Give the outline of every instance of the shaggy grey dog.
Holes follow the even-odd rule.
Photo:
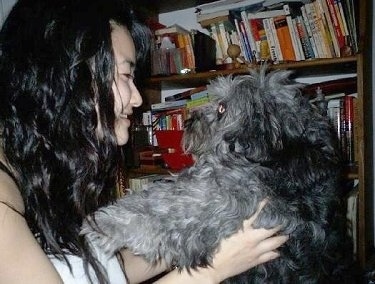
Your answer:
[[[82,232],[88,241],[102,248],[109,255],[124,247],[154,263],[163,258],[169,266],[177,265],[181,268],[193,268],[210,265],[213,256],[221,240],[230,236],[242,227],[243,220],[253,215],[261,201],[267,198],[268,202],[255,222],[255,226],[269,228],[282,225],[282,234],[290,234],[290,239],[280,250],[280,258],[252,269],[226,281],[230,283],[345,283],[344,276],[346,253],[345,211],[340,198],[339,180],[341,163],[336,145],[336,136],[327,118],[300,93],[300,86],[288,80],[290,71],[275,71],[268,74],[263,67],[259,72],[253,71],[248,75],[233,77],[221,77],[211,83],[212,103],[192,113],[185,125],[184,146],[187,152],[194,154],[196,161],[193,166],[181,172],[175,183],[154,183],[147,190],[128,195],[108,207],[102,208],[87,219],[83,226]]]

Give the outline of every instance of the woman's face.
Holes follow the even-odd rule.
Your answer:
[[[142,103],[142,99],[138,90],[134,83],[134,73],[136,57],[135,47],[131,35],[127,28],[112,23],[112,42],[115,59],[115,70],[114,81],[112,88],[114,94],[115,132],[117,139],[117,145],[124,145],[129,140],[129,133],[130,121],[128,117],[132,114],[133,107],[139,107]]]

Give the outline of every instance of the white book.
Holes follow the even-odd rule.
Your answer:
[[[285,12],[286,18],[287,23],[290,36],[291,36],[293,48],[296,56],[296,61],[306,60],[305,59],[302,48],[302,47],[298,46],[301,45],[297,30],[296,29],[294,25],[292,17],[290,12],[290,8],[288,4],[284,4],[286,5],[283,5],[283,11]]]
[[[249,20],[250,19],[259,19],[275,17],[280,16],[285,16],[286,14],[284,10],[282,9],[278,9],[274,10],[271,10],[255,12],[249,12],[247,15]]]
[[[305,22],[307,21],[309,26],[311,30],[311,34],[313,38],[314,44],[315,42],[316,52],[317,50],[316,57],[319,58],[324,58],[325,54],[323,49],[321,40],[319,36],[319,33],[318,28],[315,23],[314,15],[314,11],[312,6],[311,4],[313,3],[308,3],[302,7],[301,8],[303,17],[304,17]],[[304,12],[305,10],[305,14],[304,16]],[[306,14],[306,19],[305,17]]]
[[[276,63],[279,61],[278,55],[276,50],[275,41],[270,25],[270,23],[269,18],[266,18],[262,20],[269,47],[270,52],[271,60]]]
[[[188,30],[181,26],[177,24],[176,24],[163,28],[158,29],[154,32],[155,36],[161,36],[167,34],[176,34],[180,33],[182,34],[186,34],[190,33]]]
[[[218,37],[218,29],[217,29],[215,24],[212,24],[210,27],[210,33],[211,37],[215,40],[216,44],[216,59],[218,64],[219,64],[223,63],[221,61],[224,57],[223,52],[223,48]]]
[[[224,10],[220,11],[204,14],[197,13],[196,16],[197,22],[199,22],[212,19],[219,17],[228,16],[229,14],[229,10]]]
[[[199,14],[206,14],[224,10],[228,10],[239,9],[245,7],[257,7],[261,8],[264,0],[221,0],[213,2],[212,2],[200,5],[199,5],[195,7]]]
[[[182,100],[173,101],[169,101],[153,104],[151,105],[151,109],[152,111],[165,110],[175,108],[182,107],[186,105],[187,101],[186,99],[182,99]]]
[[[283,57],[279,40],[277,35],[276,28],[274,24],[274,20],[273,18],[269,18],[269,23],[274,40],[276,52],[277,52],[277,56],[279,61],[283,61]]]
[[[228,34],[226,30],[225,26],[223,22],[220,22],[218,25],[220,35],[222,40],[223,48],[223,57],[225,58],[225,62],[227,63],[231,63],[232,61],[232,60],[228,55],[228,46],[229,48]]]

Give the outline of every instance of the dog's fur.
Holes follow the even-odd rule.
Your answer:
[[[170,265],[189,268],[209,265],[222,240],[242,228],[243,220],[253,216],[261,200],[268,199],[254,226],[269,228],[282,225],[282,233],[291,237],[280,250],[282,257],[227,280],[236,283],[350,283],[343,278],[345,247],[345,215],[339,185],[341,163],[335,134],[327,118],[300,93],[300,85],[289,81],[290,71],[276,71],[267,73],[263,67],[259,72],[252,71],[249,75],[222,77],[211,83],[212,104],[192,113],[185,126],[184,146],[187,151],[195,155],[196,161],[193,166],[181,172],[175,183],[153,183],[148,190],[126,196],[114,204],[99,210],[84,223],[82,232],[88,241],[102,248],[110,255],[124,247],[154,263],[162,258]]]

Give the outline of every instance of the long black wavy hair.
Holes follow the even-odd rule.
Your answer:
[[[19,0],[12,9],[1,30],[0,37],[0,121],[3,125],[4,152],[9,162],[16,172],[19,187],[25,203],[25,217],[32,231],[37,237],[43,249],[48,253],[60,256],[66,251],[81,256],[93,266],[100,277],[100,270],[78,235],[83,217],[115,199],[116,193],[115,187],[117,152],[117,147],[114,129],[114,101],[112,89],[112,83],[114,79],[114,58],[111,39],[112,22],[125,27],[129,30],[134,40],[138,59],[144,58],[148,50],[149,30],[137,21],[128,3],[121,0]],[[103,129],[104,137],[99,139],[96,134],[98,116],[95,107],[96,101],[99,105],[99,117]]]

